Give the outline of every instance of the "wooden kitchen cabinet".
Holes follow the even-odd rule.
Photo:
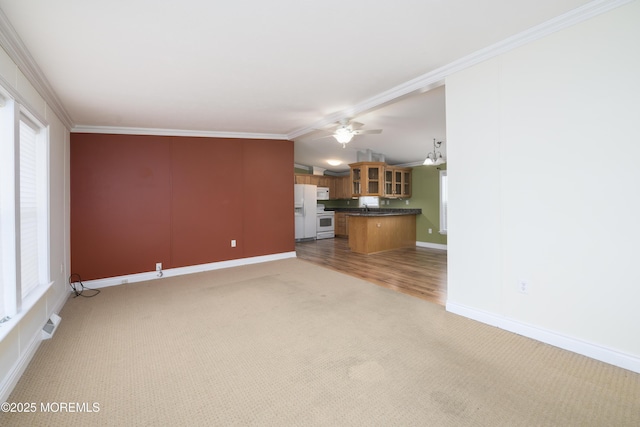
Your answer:
[[[318,176],[320,175],[316,176],[317,180],[315,185],[319,187],[326,187],[330,188],[331,186],[331,181],[333,177],[329,176]],[[330,198],[333,198],[332,194]]]
[[[351,169],[350,175],[344,176],[332,176],[305,174],[294,174],[294,183],[313,185],[329,188],[331,200],[344,200],[361,196],[378,196],[390,198],[411,198],[411,190],[412,168],[388,166],[381,162],[358,162],[350,165]]]
[[[412,172],[413,171],[409,170],[407,171],[403,171],[403,177],[404,175],[402,186],[403,184],[403,190],[402,197],[405,198],[410,198],[412,194]]]
[[[402,167],[386,166],[384,173],[384,192],[383,196],[389,198],[411,198],[411,191],[412,169],[410,168]]]
[[[310,184],[311,176],[313,175],[307,174],[294,174],[294,183],[297,184]]]
[[[333,177],[328,176],[324,176],[308,174],[294,174],[294,184],[300,184],[315,185],[319,187],[330,187],[331,183],[331,178]]]
[[[360,162],[358,163],[350,164],[351,172],[351,197],[370,196],[382,196],[384,193],[384,172],[385,164],[382,162]]]
[[[330,187],[330,191],[331,199],[342,200],[351,198],[350,183],[350,176],[337,176],[332,178],[332,186]]]
[[[351,180],[349,175],[341,177],[341,181],[342,193],[343,199],[351,199],[352,196],[351,191]]]
[[[333,177],[330,181],[329,189],[330,199],[339,199],[338,194],[338,182],[337,177]]]
[[[315,185],[319,187],[325,187],[329,188],[330,196],[330,200],[351,199],[350,184],[350,176],[323,176],[308,174],[294,174],[294,184],[300,184]]]
[[[335,212],[335,224],[334,233],[336,237],[348,237],[348,218],[347,213],[343,212]]]
[[[416,243],[416,215],[367,216],[361,216],[355,215],[349,217],[350,224],[349,241],[349,247],[352,252],[364,254],[369,254],[406,247],[415,247]]]

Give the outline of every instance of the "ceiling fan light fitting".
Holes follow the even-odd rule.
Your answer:
[[[345,144],[349,142],[350,142],[353,137],[353,133],[347,129],[345,128],[341,128],[336,130],[335,134],[332,136],[340,143]]]

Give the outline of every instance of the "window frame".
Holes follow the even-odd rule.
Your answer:
[[[36,234],[35,238],[36,250],[35,256],[37,283],[27,291],[23,289],[25,282],[22,276],[20,293],[22,300],[26,299],[30,293],[49,282],[49,199],[48,166],[49,162],[48,137],[46,128],[21,111],[19,119],[20,127],[20,133],[19,138],[22,150],[22,124],[34,131],[34,146],[35,156],[34,165],[35,169],[33,179],[35,183],[35,222]],[[21,212],[20,219],[21,231],[25,222],[22,214],[23,188],[21,180],[19,199]],[[20,238],[21,246],[21,267],[24,266],[23,258],[24,254],[22,250],[25,239],[21,232]],[[22,174],[22,152],[19,152],[20,168],[19,174]]]
[[[0,336],[4,336],[53,284],[50,277],[50,176],[49,172],[50,158],[50,141],[48,124],[0,87],[0,248],[0,314],[1,326],[8,324],[10,328],[1,331]],[[36,210],[36,252],[37,284],[22,296],[21,211],[20,158],[21,121],[36,130],[35,143],[36,155],[34,177],[36,181],[35,188]]]
[[[440,229],[439,233],[445,235],[447,234],[448,228],[448,185],[447,170],[439,170],[439,196],[440,214],[439,223]]]

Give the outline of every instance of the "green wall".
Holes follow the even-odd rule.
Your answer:
[[[408,199],[409,203],[407,206],[406,200],[389,200],[389,205],[384,204],[384,207],[395,208],[418,208],[422,209],[422,214],[417,217],[416,232],[416,241],[421,242],[447,245],[447,236],[439,234],[440,224],[439,183],[439,170],[446,170],[446,164],[437,167],[431,166],[422,166],[414,167],[412,171],[412,197]],[[428,233],[428,228],[432,228],[432,234]]]

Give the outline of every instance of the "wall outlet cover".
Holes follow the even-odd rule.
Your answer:
[[[526,280],[519,280],[518,283],[518,292],[522,293],[523,294],[527,294],[529,293],[530,285],[528,281]]]

